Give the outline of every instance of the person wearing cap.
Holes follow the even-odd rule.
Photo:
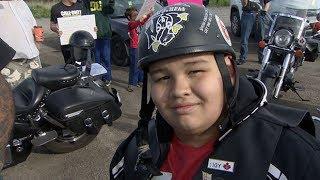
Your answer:
[[[125,179],[173,179],[178,180],[199,179],[252,180],[275,179],[316,179],[320,177],[320,144],[314,137],[315,131],[313,122],[308,112],[266,102],[266,89],[261,81],[239,75],[235,61],[235,53],[225,26],[218,16],[208,9],[190,4],[178,4],[166,7],[154,14],[146,24],[140,35],[139,54],[139,63],[144,72],[144,80],[141,103],[140,118],[137,129],[129,135],[127,139],[122,142],[116,151],[110,165],[110,179],[114,180]],[[150,91],[148,91],[148,82],[150,82]]]

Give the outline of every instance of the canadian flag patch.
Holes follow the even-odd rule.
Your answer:
[[[208,168],[211,169],[224,171],[229,172],[234,172],[234,167],[235,163],[234,162],[226,161],[215,159],[209,159],[208,164]]]

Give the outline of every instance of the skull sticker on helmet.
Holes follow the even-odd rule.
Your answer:
[[[188,19],[189,14],[184,12],[164,12],[157,15],[159,16],[152,21],[151,21],[146,25],[146,29],[145,34],[147,35],[148,43],[148,49],[152,48],[153,52],[158,52],[160,45],[165,46],[166,46],[175,39],[180,31],[184,28],[183,23],[187,21]]]

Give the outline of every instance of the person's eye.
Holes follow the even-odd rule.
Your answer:
[[[194,76],[194,75],[198,75],[206,71],[202,70],[193,70],[191,71],[187,74]]]
[[[156,79],[156,82],[160,82],[168,80],[170,77],[168,76],[163,76],[161,77]]]
[[[152,78],[154,82],[158,83],[156,82],[162,82],[167,80],[171,77],[163,75],[161,76],[155,76]]]

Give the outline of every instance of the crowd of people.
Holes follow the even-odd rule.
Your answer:
[[[112,80],[111,57],[111,41],[112,33],[110,23],[110,16],[114,11],[114,1],[110,0],[98,0],[100,1],[94,0],[83,1],[71,0],[63,0],[56,4],[51,8],[51,12],[50,27],[52,31],[56,33],[60,36],[63,33],[59,30],[57,22],[57,18],[74,16],[78,16],[90,14],[95,14],[96,24],[97,38],[95,44],[95,49],[94,53],[95,61],[96,62],[102,65],[107,69],[107,73],[103,75],[102,79],[108,87],[110,85]],[[124,12],[124,16],[129,20],[128,27],[128,32],[130,40],[130,50],[129,54],[130,60],[130,65],[128,85],[127,91],[132,92],[134,86],[142,87],[142,82],[143,76],[137,65],[138,30],[137,29],[138,27],[143,25],[146,20],[150,17],[150,13],[143,16],[143,18],[136,20],[138,13],[135,7],[130,7]],[[61,49],[64,59],[67,64],[71,60],[70,45],[62,45]]]
[[[106,85],[110,85],[112,79],[111,56],[111,39],[112,33],[110,25],[110,16],[114,11],[114,0],[61,0],[60,2],[52,6],[50,20],[50,29],[60,37],[63,32],[59,30],[57,19],[62,17],[79,16],[83,15],[94,14],[96,19],[96,28],[97,36],[94,53],[95,61],[101,64],[107,69],[107,73],[102,78]],[[12,4],[20,4],[13,8],[6,8],[12,11],[11,16],[17,20],[13,21],[11,20],[1,21],[3,25],[7,22],[28,22],[21,25],[23,31],[27,31],[28,35],[27,46],[30,47],[29,53],[17,53],[13,60],[0,72],[5,76],[7,81],[14,87],[23,80],[30,76],[32,69],[42,68],[38,49],[41,42],[37,42],[33,40],[34,34],[32,30],[37,24],[31,12],[24,1],[7,1]],[[255,40],[258,42],[264,38],[264,27],[265,18],[263,15],[270,9],[270,0],[266,0],[260,1],[263,8],[262,13],[258,11],[257,7],[249,0],[241,0],[243,7],[243,11],[241,21],[241,45],[240,54],[236,64],[241,65],[247,61],[249,35],[250,36],[252,30],[255,31]],[[130,63],[129,68],[128,91],[132,92],[134,86],[141,87],[143,79],[142,71],[138,68],[137,63],[138,32],[137,28],[143,25],[148,18],[145,18],[150,15],[146,14],[143,19],[136,20],[137,12],[136,7],[131,7],[123,14],[129,19],[128,28],[128,32],[130,40],[130,46],[129,55]],[[71,58],[70,45],[61,45],[61,50],[65,63],[71,63]],[[195,1],[183,0],[168,0],[166,4],[170,5],[187,2],[195,4],[202,5],[202,0]],[[26,44],[21,43],[17,52],[26,52],[24,48]],[[263,49],[258,48],[258,58],[260,63],[262,60],[262,53]],[[10,41],[11,36],[6,36],[3,33],[3,37],[6,42]],[[5,33],[10,31],[1,31]],[[20,32],[19,34],[24,34]]]
[[[130,61],[128,87],[129,92],[133,92],[133,86],[142,86],[142,101],[140,113],[140,118],[137,129],[119,146],[110,164],[110,179],[175,179],[179,180],[200,179],[302,179],[310,180],[320,178],[320,142],[314,138],[314,125],[308,112],[269,103],[265,101],[266,91],[265,87],[260,81],[240,76],[236,66],[246,62],[248,50],[248,39],[257,16],[257,12],[248,0],[242,0],[243,10],[241,28],[241,54],[238,60],[224,25],[218,16],[210,10],[202,6],[202,2],[190,3],[175,1],[168,1],[170,5],[156,12],[150,11],[137,20],[138,10],[134,7],[129,7],[123,15],[128,19],[128,32],[130,39]],[[112,34],[110,24],[110,16],[114,11],[114,0],[62,0],[51,8],[50,29],[60,37],[63,33],[59,29],[56,18],[95,14],[97,36],[95,48],[95,61],[103,65],[109,72],[102,78],[107,86],[112,82],[110,51]],[[60,46],[66,64],[72,61],[70,53],[70,46]],[[269,7],[269,0],[264,0],[262,5],[265,13]],[[137,28],[141,26],[145,26],[139,36]],[[258,40],[262,38],[263,31],[259,29]],[[151,115],[156,111],[155,118]],[[3,102],[0,97],[1,108]],[[0,122],[5,118],[1,116]]]

